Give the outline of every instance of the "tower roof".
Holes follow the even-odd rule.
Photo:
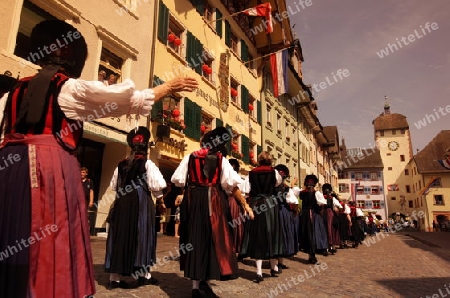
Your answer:
[[[392,114],[382,114],[375,118],[372,123],[374,127],[375,130],[381,130],[402,129],[408,129],[409,125],[406,119],[406,116],[396,113]]]

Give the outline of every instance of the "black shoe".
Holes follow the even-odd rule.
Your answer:
[[[264,279],[262,275],[257,274],[256,278],[253,280],[253,282],[258,283],[262,282]]]
[[[278,269],[277,271],[279,275],[280,274],[281,274],[283,269],[282,269],[281,265],[277,265]]]
[[[158,284],[158,280],[152,276],[150,279],[148,279],[144,277],[140,276],[138,282],[139,286],[148,285],[154,285]]]
[[[200,280],[200,289],[205,293],[206,297],[216,298],[220,297],[219,296],[215,294],[210,286],[206,281],[202,280],[201,282]]]
[[[202,297],[201,293],[199,289],[193,289],[192,292],[191,297],[194,298],[200,298]]]
[[[120,288],[127,289],[128,288],[128,284],[124,281],[116,282],[118,281],[109,281],[109,282],[106,288],[109,290],[116,289],[116,288]]]
[[[326,250],[321,254],[324,256],[328,256],[329,254],[327,250]]]
[[[289,269],[286,265],[282,264],[278,264],[278,268],[281,269],[279,268],[285,269]]]
[[[271,277],[278,277],[277,273],[278,274],[281,272],[277,271],[273,270],[275,269],[271,269],[270,272]]]
[[[238,261],[243,261],[244,260],[244,256],[242,255],[238,255],[237,260]]]
[[[319,264],[319,263],[316,257],[312,257],[310,258],[309,258],[308,262],[312,264]]]

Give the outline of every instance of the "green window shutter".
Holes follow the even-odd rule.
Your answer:
[[[225,42],[228,47],[231,47],[231,27],[229,22],[227,21],[225,21]]]
[[[230,142],[227,142],[226,148],[228,152],[228,155],[231,156],[231,142],[233,140],[228,141]],[[232,128],[231,126],[227,124],[226,127],[227,131],[228,129],[231,135],[232,133]]]
[[[167,43],[168,31],[169,11],[162,1],[160,1],[159,4],[158,25],[158,32],[157,36],[159,40],[165,44]]]
[[[195,133],[194,108],[194,104],[191,100],[186,97],[185,96],[184,103],[184,118],[186,127],[184,131],[184,132],[187,137],[194,138]]]
[[[195,60],[194,68],[196,72],[200,75],[202,75],[202,64],[201,62],[203,50],[203,46],[201,42],[196,38],[194,36],[195,40],[195,52],[194,54]]]
[[[247,136],[243,135],[241,135],[241,145],[243,157],[242,159],[247,165],[250,161],[249,156],[249,140]]]
[[[163,109],[163,103],[161,99],[153,104],[151,112],[151,119],[154,121],[161,118]],[[154,76],[154,79],[153,86],[157,86],[164,83],[164,81],[159,78],[160,77]]]
[[[204,0],[196,0],[197,4],[196,2],[196,10],[202,17],[204,14]]]
[[[248,107],[249,101],[249,93],[247,88],[243,85],[241,85],[241,107],[245,113],[248,113],[249,111]]]
[[[216,32],[219,37],[222,38],[222,18],[223,16],[221,12],[217,9],[216,10]]]
[[[201,137],[201,132],[200,128],[202,119],[202,110],[201,106],[200,106],[195,103],[194,104],[194,121],[193,125],[194,133],[194,139],[198,141],[200,141]]]
[[[217,118],[216,119],[216,128],[222,126],[223,126],[223,121],[221,119]]]
[[[190,0],[189,2],[195,7],[197,12],[201,15],[203,16],[204,12],[204,3],[203,1],[205,0]]]
[[[261,101],[258,100],[257,103],[257,121],[261,126],[262,122],[262,106]]]
[[[246,43],[242,40],[241,41],[241,58],[243,62],[247,62],[249,60],[248,51],[248,47]],[[248,66],[247,63],[246,66]]]
[[[187,31],[186,37],[187,35],[186,53],[186,60],[188,63],[189,67],[193,68],[193,62],[196,60],[192,58],[193,48],[194,46],[193,41],[194,43],[194,38],[191,32],[189,31]]]

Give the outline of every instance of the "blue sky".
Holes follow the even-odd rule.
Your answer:
[[[311,0],[313,4],[290,17],[290,21],[301,42],[305,60],[303,64],[303,79],[306,84],[318,84],[323,81],[325,88],[316,87],[314,94],[318,107],[318,116],[322,126],[337,125],[340,137],[344,137],[347,147],[367,147],[374,143],[372,122],[383,110],[385,94],[389,97],[391,113],[400,113],[407,117],[410,128],[414,153],[425,146],[443,129],[450,129],[450,112],[444,111],[450,102],[450,0],[406,1],[386,0],[372,1],[350,0],[331,1],[325,0]],[[339,69],[348,71],[350,75],[339,77],[335,75]],[[301,8],[298,0],[287,2],[293,9],[297,6]],[[380,58],[381,51],[387,48],[390,54]],[[418,122],[427,118],[426,125],[417,128]],[[434,28],[425,29],[426,22],[435,23]],[[407,39],[410,34],[416,35],[410,41]],[[397,49],[391,44],[397,44]],[[434,122],[430,115],[434,115]]]

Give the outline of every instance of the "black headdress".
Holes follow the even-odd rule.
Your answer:
[[[307,186],[315,186],[317,184],[318,180],[317,176],[313,175],[307,175],[304,180],[304,185]]]
[[[331,194],[332,190],[332,188],[331,184],[327,183],[323,184],[322,188],[322,192],[325,194]]]
[[[231,140],[231,135],[229,130],[224,127],[220,126],[213,130],[206,133],[203,137],[201,143],[203,148],[208,149],[208,153],[206,157],[203,172],[205,176],[211,178],[214,174],[216,170],[217,164],[217,157],[216,152],[221,152],[223,156],[226,156],[227,154],[226,144]]]
[[[51,81],[56,73],[62,69],[69,77],[78,78],[81,74],[83,68],[87,57],[87,46],[84,38],[78,30],[66,22],[59,20],[46,20],[36,25],[31,32],[31,41],[32,51],[29,57],[34,63],[41,65],[42,69],[34,78],[30,80],[27,91],[24,95],[16,125],[25,125],[32,126],[39,122],[44,112],[45,100],[48,93]]]
[[[282,177],[283,180],[289,177],[289,171],[288,167],[282,164],[279,164],[274,167],[279,173]]]

